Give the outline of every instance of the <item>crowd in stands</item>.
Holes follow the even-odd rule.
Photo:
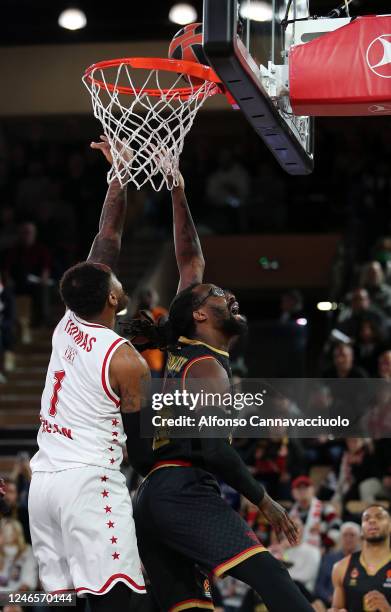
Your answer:
[[[340,285],[339,306],[334,317],[331,333],[320,355],[319,377],[323,380],[311,398],[317,408],[331,409],[338,393],[331,381],[338,379],[391,379],[391,181],[388,164],[375,162],[370,130],[364,127],[360,133],[330,128],[321,133],[316,174],[303,180],[283,176],[264,151],[259,160],[259,144],[253,140],[216,151],[202,142],[184,152],[182,168],[196,219],[203,233],[310,231],[342,231],[349,265]],[[24,140],[12,145],[10,128],[0,140],[0,388],[15,365],[14,354],[16,342],[31,344],[31,328],[51,324],[50,301],[63,270],[85,255],[95,230],[104,192],[105,165],[84,143],[74,144],[46,142],[39,121]],[[360,547],[359,515],[364,504],[379,500],[391,506],[391,452],[388,440],[380,437],[335,439],[327,436],[302,440],[283,437],[258,440],[236,439],[235,446],[256,478],[266,486],[269,493],[287,506],[300,532],[299,544],[292,548],[287,541],[277,541],[255,508],[222,482],[223,495],[246,519],[263,543],[288,566],[291,575],[317,611],[325,611],[332,601],[331,569],[335,562]],[[21,455],[6,480],[6,494],[0,506],[0,591],[38,589],[37,566],[31,552],[27,505],[30,474],[27,456]],[[254,593],[229,577],[217,585],[218,610],[250,612],[264,609]],[[140,224],[153,232],[170,234],[169,195],[146,192]],[[306,305],[299,290],[285,292],[281,301],[280,325],[288,325],[304,315]],[[385,385],[379,394],[375,414],[378,431],[391,431],[391,394]],[[152,288],[147,287],[137,296],[135,311],[146,310],[156,319],[166,312]],[[385,159],[390,153],[389,139],[379,130],[376,134],[376,159]],[[165,355],[152,350],[146,356],[154,375],[161,374]],[[130,489],[137,487],[138,478],[125,462],[123,469]],[[244,355],[239,350],[237,376],[246,371]]]

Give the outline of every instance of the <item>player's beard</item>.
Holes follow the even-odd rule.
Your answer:
[[[128,305],[129,301],[129,297],[124,291],[119,298],[118,300],[118,304],[116,310],[116,314],[126,309]]]
[[[244,334],[247,330],[248,326],[247,321],[244,317],[234,315],[228,311],[228,316],[226,310],[223,311],[222,309],[215,307],[213,309],[215,313],[216,318],[218,322],[219,328],[225,335],[231,338],[236,336],[240,336]]]
[[[387,534],[379,534],[375,536],[364,537],[365,541],[370,544],[380,544],[385,542],[389,537]]]

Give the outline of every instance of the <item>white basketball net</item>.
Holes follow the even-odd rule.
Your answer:
[[[141,71],[133,69],[127,63],[122,63],[115,67],[116,73],[115,80],[109,80],[104,68],[95,67],[90,74],[90,78],[84,75],[83,80],[91,95],[94,116],[100,120],[111,147],[113,162],[107,178],[109,184],[116,176],[123,187],[131,182],[139,189],[149,181],[154,190],[159,191],[165,184],[169,190],[178,185],[179,167],[179,158],[183,148],[185,136],[191,128],[197,112],[204,102],[206,98],[217,93],[216,84],[209,81],[191,83],[191,77],[184,83],[182,75],[157,69],[147,71],[148,75],[143,85],[136,84],[136,73],[139,80]],[[187,99],[183,99],[173,90],[189,86],[190,94]],[[145,88],[160,90],[160,96],[153,96],[145,92]],[[128,87],[133,91],[133,95],[121,93],[117,87]],[[164,93],[161,84],[163,71],[165,80]],[[171,79],[169,86],[166,85],[167,79]],[[141,91],[135,92],[137,86]]]

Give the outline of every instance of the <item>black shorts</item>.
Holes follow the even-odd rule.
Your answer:
[[[178,612],[189,608],[214,609],[209,590],[209,574],[219,577],[249,557],[265,550],[254,533],[240,516],[221,498],[219,488],[213,476],[198,468],[161,466],[151,472],[141,485],[135,501],[134,514],[140,556],[149,577],[154,594],[163,611]]]

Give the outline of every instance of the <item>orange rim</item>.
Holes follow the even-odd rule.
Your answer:
[[[128,95],[133,95],[141,93],[146,93],[151,96],[159,97],[163,95],[171,97],[179,97],[185,99],[197,92],[202,86],[202,84],[197,87],[169,88],[163,89],[123,86],[117,85],[96,78],[93,73],[97,70],[103,70],[123,65],[127,65],[135,69],[146,69],[152,70],[156,69],[185,74],[201,80],[214,83],[215,87],[208,92],[208,95],[214,95],[220,93],[225,93],[223,87],[219,78],[211,67],[200,64],[196,62],[181,60],[159,58],[155,58],[133,57],[135,58],[120,58],[111,60],[103,61],[93,64],[87,68],[84,74],[84,79],[95,85],[108,90],[112,92],[116,92]],[[206,94],[200,93],[203,97]]]

